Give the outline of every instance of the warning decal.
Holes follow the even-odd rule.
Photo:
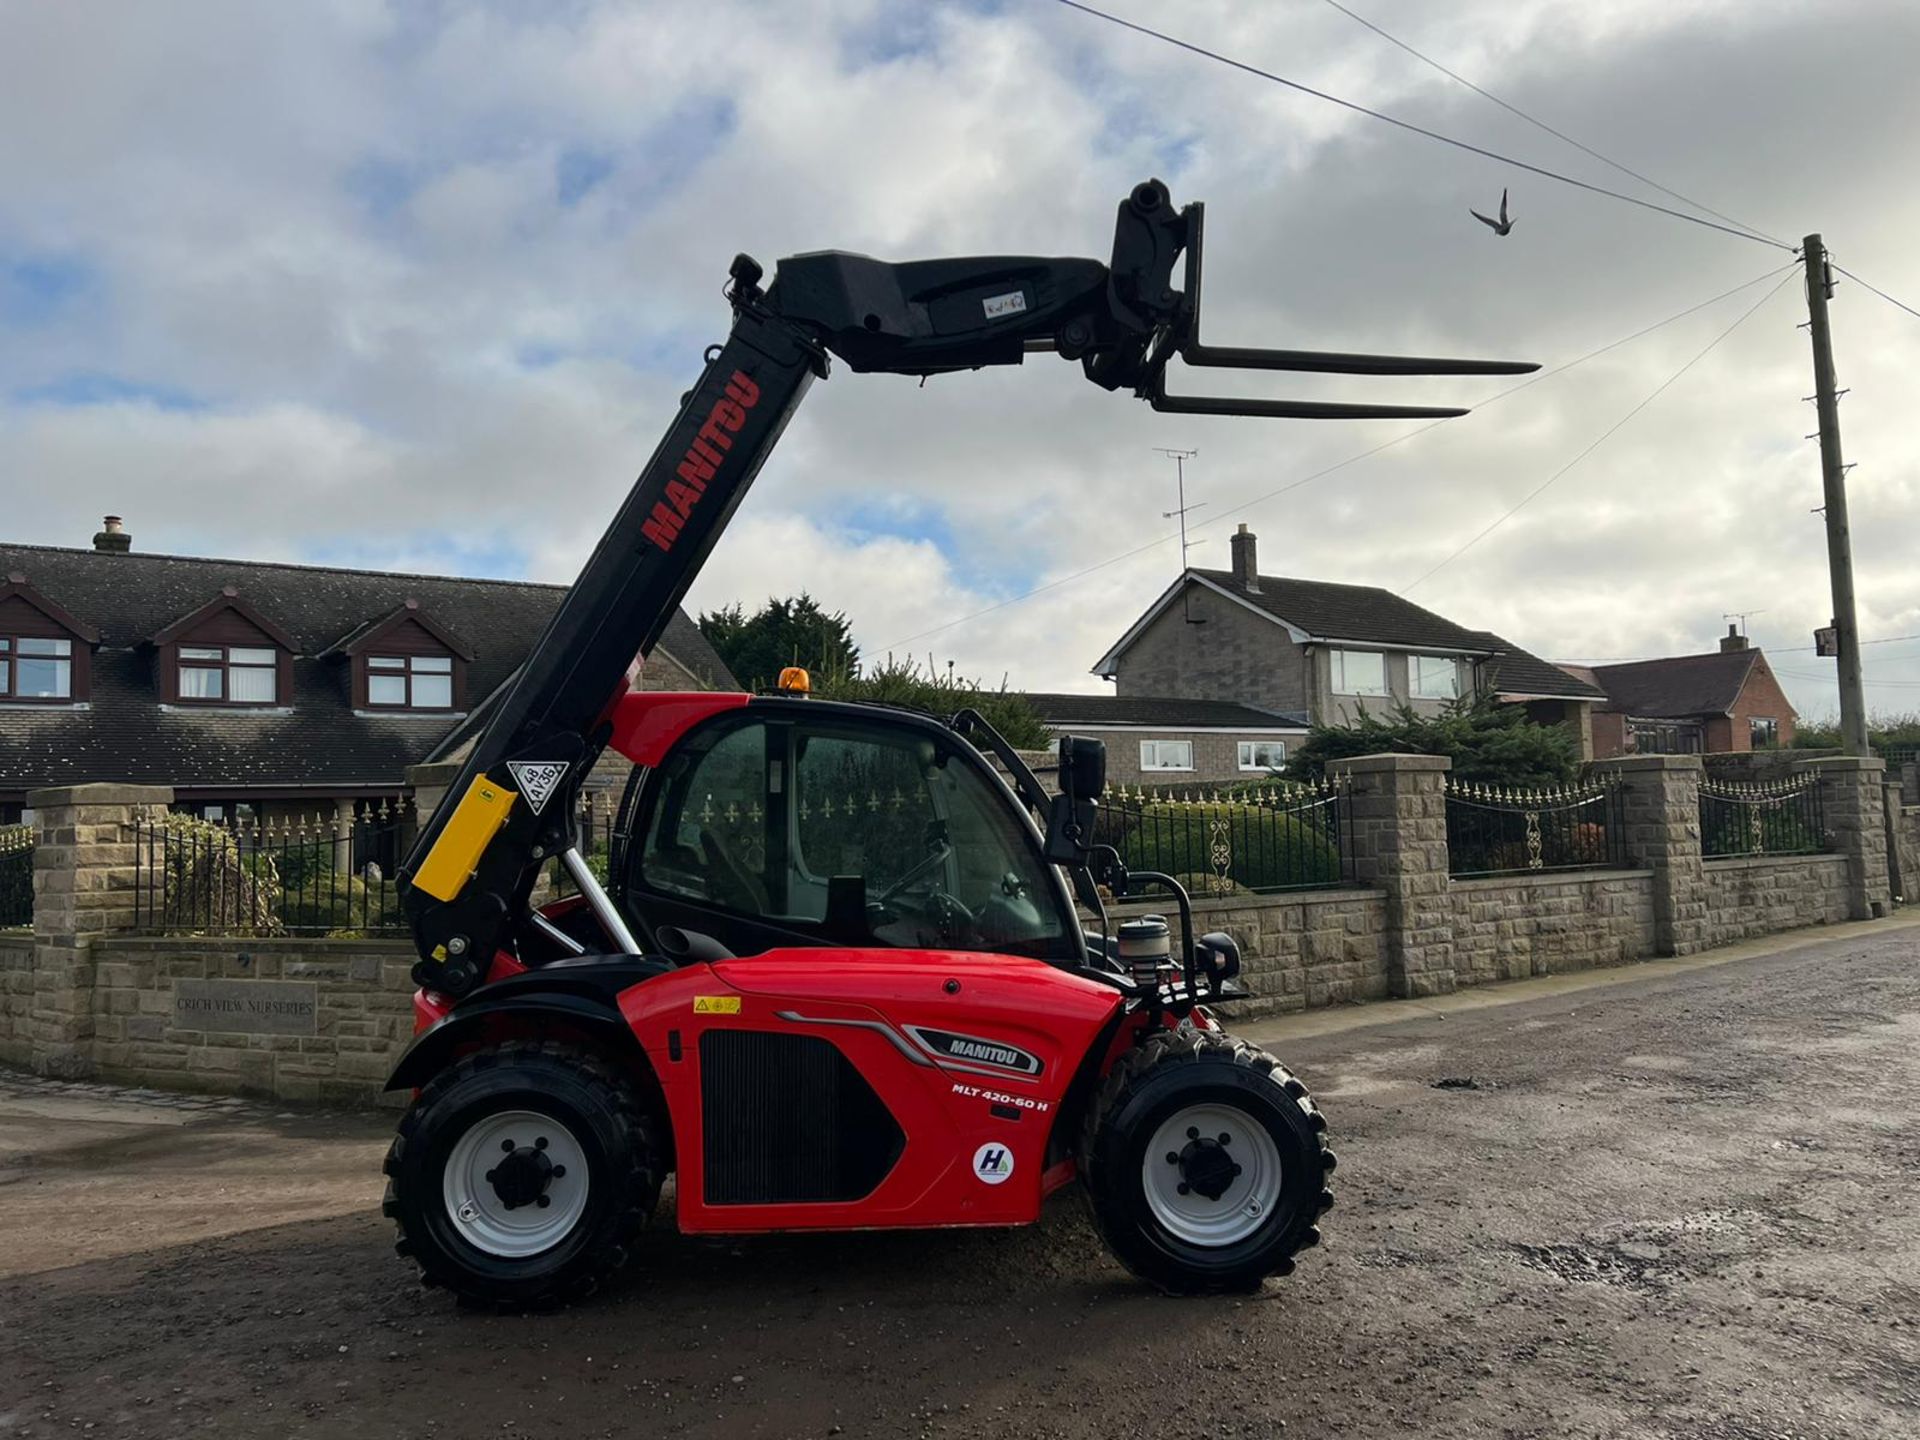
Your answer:
[[[569,766],[564,762],[552,761],[508,761],[508,767],[533,812],[539,814],[567,775]]]

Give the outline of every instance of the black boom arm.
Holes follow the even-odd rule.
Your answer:
[[[1463,409],[1171,396],[1163,375],[1174,354],[1193,366],[1367,374],[1514,374],[1538,368],[1524,363],[1416,359],[1205,346],[1199,338],[1203,210],[1198,203],[1177,209],[1156,179],[1140,185],[1120,204],[1110,265],[1083,258],[981,257],[891,264],[839,251],[785,258],[765,291],[757,263],[739,255],[731,268],[732,325],[531,654],[497,700],[447,796],[422,832],[400,878],[419,955],[417,982],[457,996],[479,984],[496,949],[511,947],[531,920],[527,901],[543,859],[571,855],[570,819],[579,783],[609,739],[609,712],[633,660],[652,649],[813,379],[826,376],[831,354],[855,371],[922,375],[1021,362],[1028,353],[1050,351],[1080,362],[1089,379],[1109,390],[1130,390],[1164,412],[1309,418],[1421,418],[1463,415]],[[623,921],[583,867],[572,867],[616,950],[634,946]],[[1183,289],[1173,288],[1174,268],[1184,253]]]

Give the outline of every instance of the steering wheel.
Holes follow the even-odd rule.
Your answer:
[[[924,877],[952,854],[952,847],[943,841],[935,846],[924,859],[913,866],[879,896],[876,903],[886,905],[913,884]]]

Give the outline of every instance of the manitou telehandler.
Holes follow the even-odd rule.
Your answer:
[[[1136,873],[1090,839],[1106,761],[1098,741],[1063,737],[1054,797],[984,721],[809,699],[797,682],[778,695],[639,693],[627,685],[632,661],[652,647],[813,379],[838,355],[853,371],[925,376],[1059,353],[1106,390],[1129,389],[1167,413],[1317,418],[1450,416],[1456,409],[1170,396],[1166,364],[1377,375],[1525,373],[1533,365],[1204,346],[1199,337],[1203,207],[1175,208],[1158,180],[1142,183],[1120,204],[1110,265],[1079,258],[984,257],[896,264],[830,251],[781,260],[770,287],[748,256],[731,265],[732,326],[544,634],[502,694],[403,870],[404,904],[418,948],[417,1036],[389,1083],[416,1092],[386,1159],[388,1212],[425,1279],[486,1304],[531,1305],[585,1294],[622,1265],[672,1173],[683,1234],[1025,1224],[1077,1176],[1112,1252],[1135,1273],[1170,1292],[1241,1291],[1290,1270],[1331,1199],[1325,1124],[1304,1086],[1273,1057],[1222,1032],[1212,1007],[1244,995],[1234,941],[1194,933],[1189,900],[1172,876]],[[632,762],[604,888],[574,846],[571,821],[581,780],[608,744]],[[1109,934],[1100,887],[1120,897],[1147,885],[1167,894],[1178,921],[1131,920]],[[530,901],[542,866],[558,862],[580,893],[537,909]]]

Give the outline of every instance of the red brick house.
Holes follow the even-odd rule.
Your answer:
[[[1747,639],[1732,626],[1717,652],[1587,668],[1565,667],[1578,678],[1589,680],[1607,694],[1607,701],[1591,715],[1595,758],[1637,753],[1725,753],[1784,747],[1792,744],[1796,715],[1762,652],[1751,647]]]

